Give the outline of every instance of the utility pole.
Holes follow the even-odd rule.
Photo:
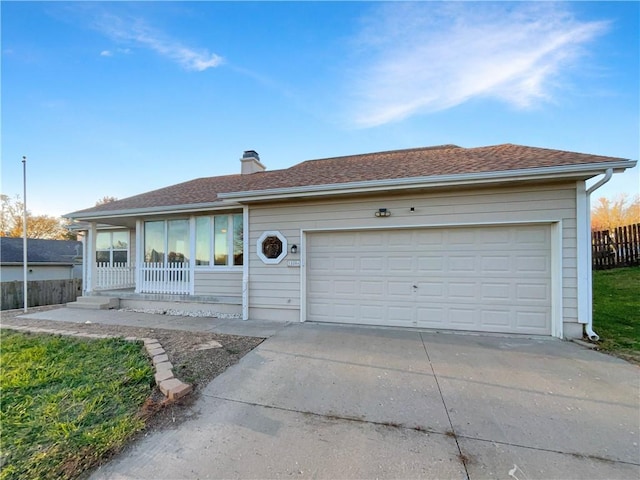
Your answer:
[[[27,199],[26,194],[27,190],[26,183],[26,156],[22,156],[23,170],[23,287],[24,313],[26,313],[28,305],[27,290],[28,261],[27,248]]]

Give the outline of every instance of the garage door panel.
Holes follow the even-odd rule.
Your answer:
[[[479,243],[489,246],[493,248],[508,247],[512,242],[512,232],[507,230],[498,230],[494,229],[490,230],[482,229],[478,229],[477,239]]]
[[[516,231],[515,232],[515,242],[525,248],[533,248],[544,247],[547,243],[547,239],[548,237],[547,232],[536,227],[523,227]]]
[[[483,283],[480,288],[481,288],[481,295],[483,299],[494,301],[509,301],[513,296],[512,289],[512,285],[509,283]]]
[[[445,262],[444,261],[445,259],[441,256],[420,256],[418,259],[418,270],[425,272],[440,272],[444,271]]]
[[[326,257],[315,257],[307,262],[307,269],[310,274],[321,273],[330,274],[332,270],[332,266],[333,260],[328,256]]]
[[[331,247],[351,247],[356,245],[356,240],[359,233],[349,233],[347,232],[342,235],[332,238],[332,242]],[[330,245],[326,244],[322,244],[322,247],[326,248]],[[315,247],[317,245],[311,245]]]
[[[380,257],[365,256],[360,258],[360,262],[359,264],[361,272],[367,272],[380,273],[384,271],[386,262],[384,258]]]
[[[447,292],[448,290],[448,298],[452,300],[459,301],[469,301],[476,302],[479,285],[475,282],[449,282]]]
[[[418,282],[417,296],[421,299],[431,301],[435,299],[442,299],[444,295],[444,284],[440,282]]]
[[[411,273],[414,269],[414,259],[412,256],[403,255],[399,256],[389,256],[387,261],[388,265],[387,270],[392,273]]]
[[[520,274],[533,273],[543,273],[548,271],[549,266],[546,257],[540,255],[536,256],[528,255],[523,255],[515,258],[516,272]]]
[[[406,300],[410,299],[413,295],[413,288],[411,282],[403,281],[389,281],[387,284],[387,292],[389,297],[393,300]]]
[[[447,264],[450,272],[472,272],[476,270],[475,262],[476,258],[472,256],[449,256]]]
[[[550,229],[548,225],[527,226],[408,229],[377,231],[309,233],[307,244],[307,320],[318,321],[410,326],[482,331],[551,334],[551,292]]]
[[[333,283],[333,287],[335,291],[345,295],[352,295],[358,293],[357,285],[357,281],[353,280],[335,280]]]
[[[354,323],[354,321],[358,319],[358,306],[351,303],[341,302],[337,301],[334,303],[333,314],[337,322],[344,323]]]
[[[388,237],[388,245],[392,247],[400,246],[411,247],[413,246],[414,239],[413,236],[413,231],[409,230],[398,230]]]
[[[482,324],[490,327],[496,331],[508,331],[513,314],[513,310],[510,308],[501,309],[493,308],[491,309],[484,309],[480,312],[481,322]]]
[[[308,283],[308,290],[315,292],[316,295],[321,295],[325,294],[326,298],[332,293],[332,289],[334,282],[330,280],[327,279],[323,280],[310,280]]]
[[[356,260],[351,256],[342,254],[335,257],[333,261],[333,271],[337,273],[339,272],[351,274],[355,274],[359,271],[356,267]]]
[[[360,290],[361,295],[369,295],[380,296],[384,294],[385,290],[385,285],[383,281],[379,280],[375,281],[376,280],[363,280],[359,282]]]
[[[538,333],[543,334],[547,332],[550,326],[548,320],[548,311],[530,311],[520,310],[515,313],[516,322],[518,327],[530,330],[538,330]]]
[[[413,324],[413,308],[408,306],[397,306],[389,306],[387,310],[387,317],[390,322]]]
[[[550,299],[550,293],[547,284],[535,284],[519,283],[516,288],[516,299],[518,303],[523,302],[539,302],[548,303]]]
[[[480,265],[481,270],[486,273],[507,273],[511,272],[512,268],[511,256],[502,255],[498,256],[494,255],[482,255]]]
[[[429,307],[421,306],[417,308],[417,322],[420,326],[428,328],[434,328],[445,327],[445,323],[446,313],[444,307],[434,305]]]
[[[328,304],[325,302],[320,302],[308,301],[308,315],[320,321],[330,321],[333,317],[333,305]]]
[[[380,325],[384,324],[385,320],[386,313],[384,308],[382,308],[378,305],[362,305],[360,314],[362,319],[366,323],[371,324]]]
[[[468,308],[452,307],[448,307],[448,318],[451,325],[460,329],[471,330],[475,330],[479,323],[477,320],[477,309],[472,306]]]

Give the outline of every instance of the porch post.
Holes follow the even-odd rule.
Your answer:
[[[136,234],[135,247],[136,251],[135,262],[135,293],[140,293],[142,285],[142,268],[144,261],[144,250],[143,225],[143,221],[139,218],[136,222]]]
[[[96,222],[89,222],[89,226],[87,234],[86,259],[86,283],[85,292],[90,293],[94,290],[95,286],[94,281],[96,277],[96,268],[97,270],[96,261]]]
[[[78,235],[82,244],[82,266],[81,270],[82,276],[82,294],[84,295],[85,292],[87,292],[87,284],[88,280],[87,269],[87,260],[88,256],[87,239],[87,234],[81,231]]]
[[[250,234],[249,229],[249,208],[246,204],[243,208],[243,266],[242,289],[242,320],[249,320],[249,257],[250,259],[249,250],[249,238]]]
[[[196,253],[196,219],[194,215],[189,218],[189,248],[190,252],[189,265],[189,278],[190,282],[189,289],[189,294],[194,296],[195,292],[195,275]]]

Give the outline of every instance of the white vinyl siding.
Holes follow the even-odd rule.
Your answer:
[[[301,233],[326,230],[406,227],[463,226],[475,226],[514,223],[543,223],[560,222],[562,230],[561,251],[563,322],[577,323],[576,278],[576,202],[575,183],[567,184],[461,190],[406,194],[395,194],[324,200],[298,201],[285,203],[252,205],[250,211],[249,253],[250,269],[250,308],[256,310],[272,309],[284,311],[300,309],[301,268],[288,266],[288,260],[305,260]],[[277,230],[287,238],[289,244],[296,244],[302,247],[297,255],[290,254],[278,265],[265,265],[257,258],[255,243],[263,231]],[[373,214],[380,208],[386,208],[392,213],[388,218],[378,218]]]
[[[196,269],[194,276],[195,280],[194,289],[194,295],[220,296],[223,297],[240,297],[242,293],[242,271],[233,272],[229,271],[228,272],[207,270],[200,270]]]

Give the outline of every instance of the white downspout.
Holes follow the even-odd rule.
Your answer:
[[[587,299],[589,307],[589,311],[587,313],[587,321],[584,328],[588,338],[592,341],[598,341],[600,337],[593,330],[592,299],[593,301],[592,284],[592,246],[590,241],[589,243],[589,248],[586,249],[589,267],[586,272],[587,278]],[[608,168],[604,173],[604,177],[586,190],[586,202],[587,224],[586,226],[588,238],[591,239],[591,221],[590,196],[593,192],[608,182],[611,178],[613,174],[613,168]]]

